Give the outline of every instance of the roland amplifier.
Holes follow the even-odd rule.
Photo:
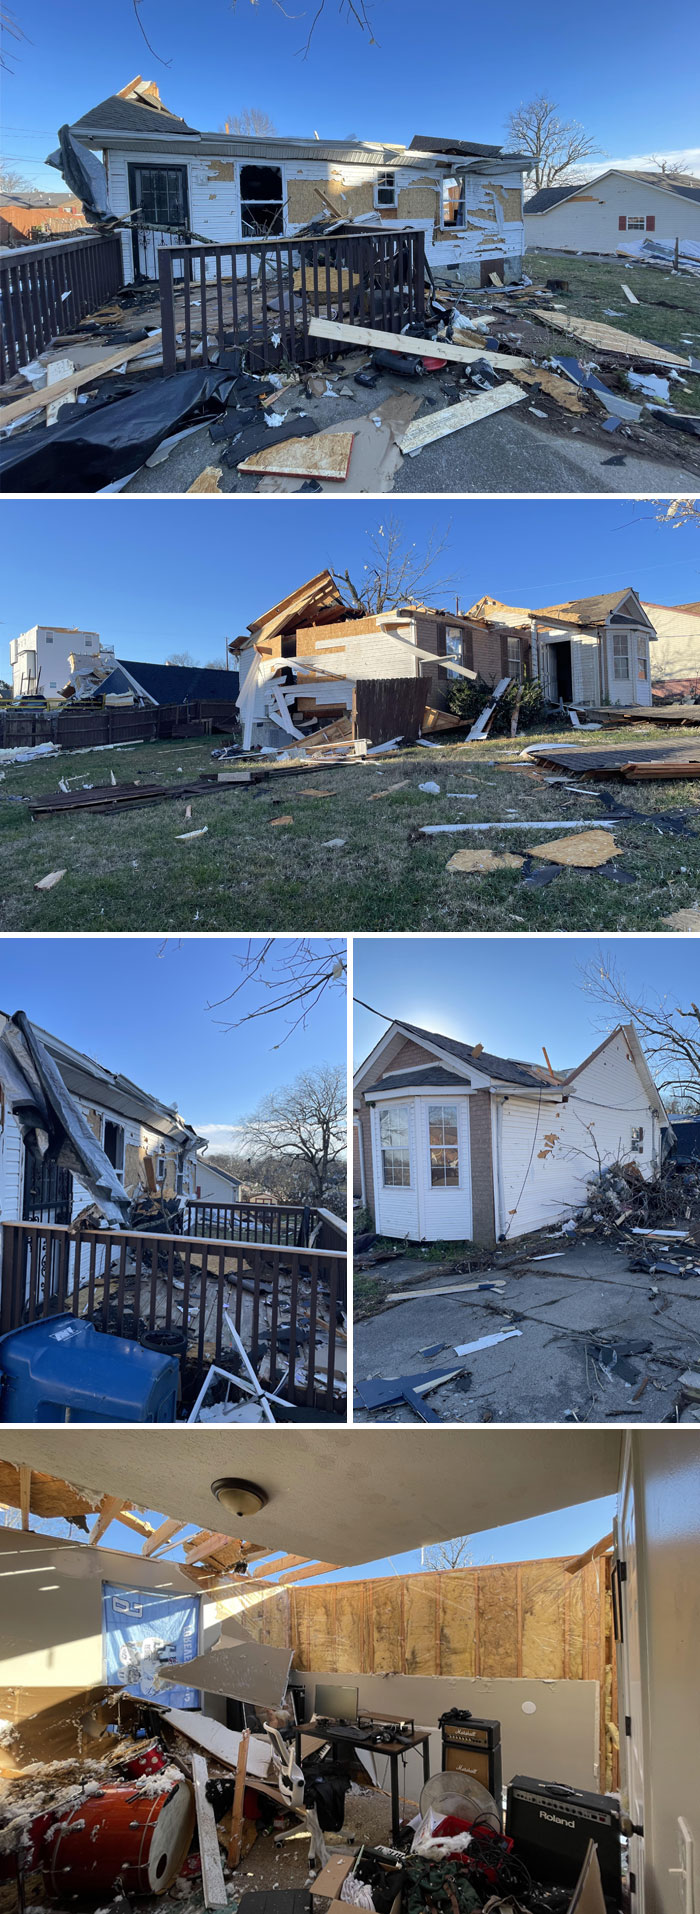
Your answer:
[[[441,1717],[439,1724],[442,1731],[442,1772],[456,1771],[464,1773],[479,1781],[495,1799],[500,1811],[502,1787],[501,1752],[501,1727],[499,1721],[472,1717],[465,1711],[454,1711]]]
[[[528,1869],[533,1879],[543,1884],[568,1887],[576,1884],[590,1839],[596,1843],[603,1890],[607,1903],[617,1908],[621,1906],[621,1811],[619,1803],[614,1797],[590,1793],[524,1776],[514,1776],[507,1790],[506,1832],[514,1841],[516,1854]]]

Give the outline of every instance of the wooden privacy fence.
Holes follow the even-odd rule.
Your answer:
[[[45,349],[53,340],[73,331],[80,321],[114,295],[123,285],[122,251],[118,234],[77,236],[45,245],[17,248],[0,259],[0,380],[4,383]]]
[[[353,697],[353,715],[356,737],[370,739],[374,745],[396,738],[417,736],[422,727],[430,684],[427,678],[398,678],[358,680]]]
[[[607,1787],[616,1785],[616,1679],[610,1591],[610,1560],[602,1556],[570,1575],[564,1558],[399,1576],[380,1580],[255,1590],[254,1585],[242,1590],[236,1604],[247,1628],[259,1643],[292,1649],[295,1669],[343,1674],[393,1674],[415,1676],[597,1680],[600,1695],[601,1773]]]
[[[170,739],[189,730],[196,736],[195,729],[233,731],[237,721],[235,691],[229,700],[195,700],[182,704],[162,705],[146,709],[134,707],[107,707],[99,709],[84,705],[60,711],[22,708],[0,711],[0,743],[2,747],[30,747],[40,743],[53,742],[66,749],[88,748],[103,744]]]
[[[410,323],[423,320],[425,305],[425,248],[423,231],[402,231],[391,234],[359,231],[346,235],[232,242],[227,245],[183,245],[160,249],[158,256],[164,376],[175,372],[179,363],[189,370],[194,359],[203,365],[230,347],[245,347],[249,370],[258,371],[286,360],[293,364],[331,353],[329,343],[309,336],[309,319],[318,315],[397,332]]]
[[[0,1334],[63,1312],[84,1317],[113,1334],[141,1339],[145,1333],[182,1331],[186,1338],[186,1359],[202,1377],[212,1362],[223,1363],[233,1353],[223,1310],[227,1309],[256,1369],[267,1351],[271,1377],[278,1381],[287,1369],[294,1378],[303,1358],[307,1379],[289,1384],[289,1399],[299,1405],[335,1408],[338,1308],[346,1287],[346,1256],[336,1252],[122,1230],[74,1229],[63,1224],[5,1223],[2,1228],[2,1268],[0,1280]]]

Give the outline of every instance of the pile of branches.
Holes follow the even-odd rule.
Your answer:
[[[619,1163],[603,1168],[587,1185],[587,1200],[577,1219],[581,1223],[595,1225],[600,1233],[607,1235],[634,1228],[660,1229],[666,1227],[680,1228],[697,1223],[700,1228],[700,1163],[680,1166],[669,1160],[648,1181],[634,1162]]]

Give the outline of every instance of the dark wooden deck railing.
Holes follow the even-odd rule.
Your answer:
[[[259,1201],[228,1203],[205,1199],[188,1201],[186,1213],[186,1233],[203,1237],[294,1246],[310,1245],[318,1249],[346,1251],[347,1247],[347,1224],[328,1209],[314,1206],[265,1204]],[[341,1300],[345,1301],[344,1291]]]
[[[328,341],[309,336],[309,320],[315,315],[399,332],[406,324],[423,319],[425,304],[425,248],[423,231],[365,232],[311,238],[262,239],[207,246],[183,245],[161,249],[158,254],[164,375],[173,374],[179,365],[205,364],[230,347],[245,347],[249,371],[258,371],[284,361],[295,365],[332,351]]]
[[[45,349],[51,341],[73,331],[83,318],[103,305],[123,284],[122,246],[118,235],[87,234],[41,245],[16,248],[0,257],[0,381],[4,383]]]
[[[137,1339],[147,1333],[182,1330],[187,1336],[187,1359],[200,1382],[212,1362],[226,1364],[233,1354],[223,1311],[227,1308],[255,1369],[267,1349],[272,1388],[290,1370],[282,1394],[295,1404],[337,1411],[340,1383],[337,1371],[338,1310],[346,1293],[347,1267],[345,1253],[254,1242],[100,1229],[77,1230],[65,1225],[17,1222],[2,1225],[2,1268],[0,1280],[0,1335],[43,1318],[67,1312],[95,1322],[102,1330]],[[306,1381],[295,1381],[299,1360],[306,1361]],[[317,1332],[326,1348],[316,1349]]]

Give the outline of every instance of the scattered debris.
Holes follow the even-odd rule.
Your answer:
[[[48,891],[55,887],[67,873],[65,868],[52,871],[34,885],[35,890]]]
[[[447,870],[470,873],[488,874],[493,871],[521,869],[525,860],[522,856],[509,853],[495,853],[487,849],[479,849],[473,850],[465,849],[457,852],[451,857],[446,866]]]
[[[609,861],[618,854],[620,848],[604,829],[593,829],[585,830],[577,837],[555,840],[545,845],[538,845],[536,855],[556,864],[587,868],[595,868]]]

